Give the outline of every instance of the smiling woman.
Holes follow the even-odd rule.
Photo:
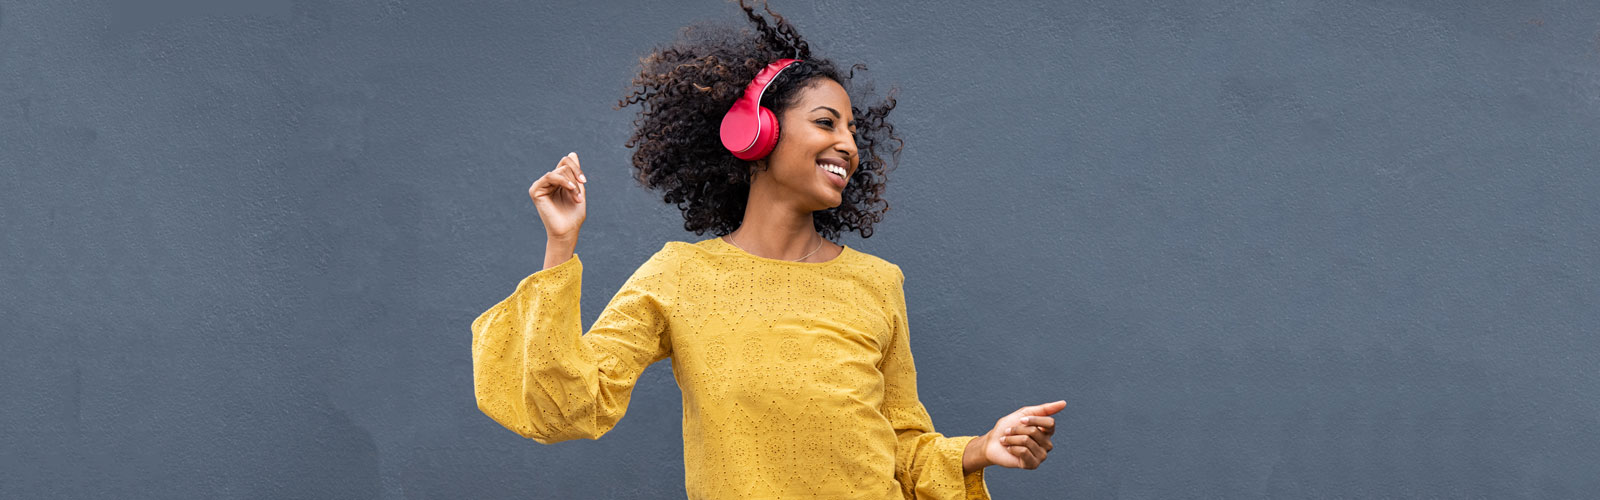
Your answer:
[[[848,76],[814,54],[789,23],[774,13],[772,23],[741,2],[753,31],[706,25],[686,28],[681,39],[643,58],[635,89],[618,107],[641,106],[630,141],[636,179],[682,209],[687,231],[719,235],[696,242],[669,241],[627,280],[585,335],[579,311],[583,264],[574,251],[590,195],[578,156],[570,152],[528,189],[548,233],[544,269],[524,278],[511,295],[472,323],[475,390],[479,409],[510,430],[541,443],[598,438],[613,429],[625,412],[635,383],[645,367],[669,357],[683,397],[685,487],[690,498],[988,499],[983,469],[990,465],[1033,469],[1045,459],[1061,402],[1022,408],[1002,418],[982,436],[947,436],[938,432],[918,395],[901,267],[881,258],[828,241],[849,230],[869,238],[884,209],[884,175],[901,143],[886,118],[895,100],[864,109],[852,104]]]
[[[847,161],[846,184],[830,193],[798,189],[805,199],[784,200],[814,216],[814,230],[830,240],[849,230],[869,238],[889,205],[882,195],[901,142],[887,118],[895,103],[892,94],[872,107],[853,107],[847,89],[861,65],[853,66],[849,74],[842,73],[832,61],[817,57],[789,22],[774,14],[772,23],[742,3],[754,32],[711,23],[683,28],[680,39],[642,58],[641,73],[634,79],[635,91],[619,102],[619,108],[637,104],[641,108],[633,135],[626,144],[636,149],[633,158],[636,179],[682,210],[688,232],[728,235],[743,224],[750,196],[758,197],[796,188],[797,174],[817,179],[813,166],[820,162]],[[760,97],[760,104],[779,118],[779,140],[771,158],[748,161],[729,154],[719,138],[721,120],[761,70],[783,57],[800,60],[777,73]],[[803,171],[787,172],[789,166],[806,167]],[[802,241],[809,250],[815,237]]]

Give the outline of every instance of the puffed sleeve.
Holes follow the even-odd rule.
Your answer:
[[[586,335],[581,328],[580,301],[582,264],[578,256],[523,278],[511,295],[478,316],[472,323],[472,353],[475,394],[479,409],[500,424],[522,436],[547,444],[580,438],[597,439],[613,428],[625,413],[633,387],[644,368],[671,355],[666,306],[675,280],[665,247],[633,273],[601,313]]]
[[[969,474],[963,474],[962,457],[965,448],[975,436],[947,437],[935,431],[930,415],[918,398],[915,369],[909,342],[907,312],[904,294],[904,276],[896,265],[895,274],[899,281],[895,290],[890,291],[893,320],[892,338],[880,363],[885,382],[884,412],[894,427],[897,437],[895,476],[901,484],[903,496],[908,499],[951,499],[986,500],[990,498],[981,469]]]

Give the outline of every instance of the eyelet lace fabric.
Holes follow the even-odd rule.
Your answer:
[[[897,265],[845,246],[835,259],[819,263],[788,262],[751,255],[716,237],[694,243],[669,241],[629,277],[585,334],[581,324],[580,303],[583,264],[578,256],[523,278],[508,297],[481,314],[472,324],[472,354],[476,400],[481,411],[515,433],[544,444],[576,439],[600,439],[624,416],[635,382],[647,366],[668,358],[683,397],[685,489],[691,499],[804,498],[879,499],[989,499],[982,470],[963,475],[960,457],[971,436],[947,437],[935,431],[930,416],[918,398],[905,303],[903,274]]]

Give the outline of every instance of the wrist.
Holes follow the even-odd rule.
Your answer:
[[[560,235],[547,233],[546,235],[547,247],[558,246],[556,245],[570,247],[575,246],[578,239],[578,235],[575,231],[569,234]]]
[[[963,450],[962,461],[963,474],[970,474],[987,467],[993,465],[986,457],[984,451],[987,446],[989,438],[989,433],[970,439]]]
[[[547,236],[547,241],[543,268],[547,269],[565,262],[571,258],[575,252],[576,240],[576,235],[569,237],[565,237]]]

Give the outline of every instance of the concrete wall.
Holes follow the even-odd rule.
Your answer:
[[[1000,498],[1600,497],[1600,187],[1600,11],[1589,1],[963,2],[936,0],[899,5],[833,1],[778,3],[825,57],[868,64],[880,89],[901,88],[895,119],[908,143],[888,194],[894,208],[873,239],[844,241],[905,268],[922,394],[942,433],[976,434],[1019,406],[1066,399],[1055,452],[1040,470],[990,469],[990,488]],[[567,151],[583,154],[593,204],[579,251],[586,259],[586,325],[638,264],[668,239],[693,241],[676,212],[630,181],[624,142],[634,110],[613,111],[640,56],[691,20],[739,18],[727,2],[169,1],[0,2],[0,497],[650,498],[682,495],[679,394],[665,362],[645,372],[627,417],[605,439],[542,446],[505,431],[474,408],[468,323],[541,265],[543,232],[525,188]]]

